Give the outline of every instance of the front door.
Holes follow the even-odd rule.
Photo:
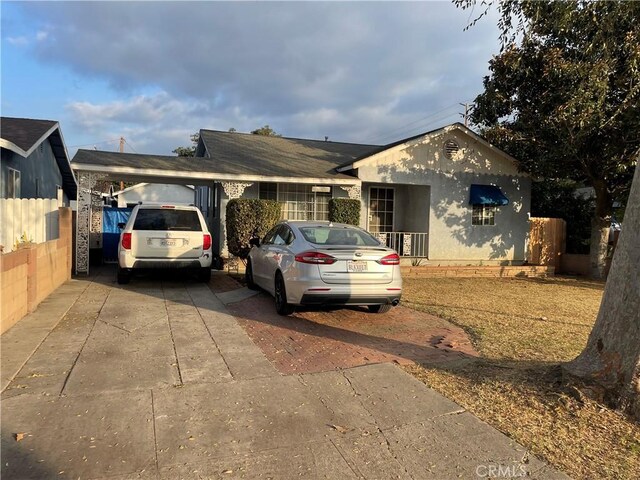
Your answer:
[[[370,232],[374,233],[393,232],[394,192],[394,188],[378,187],[370,187],[369,202],[369,223],[368,228]]]

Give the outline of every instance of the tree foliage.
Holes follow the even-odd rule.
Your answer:
[[[595,215],[592,221],[591,250],[593,274],[599,277],[604,268],[607,234],[614,200],[625,202],[630,187],[636,153],[640,147],[640,2],[594,2],[585,0],[568,2],[548,2],[507,0],[499,4],[502,51],[489,62],[490,75],[484,78],[484,92],[475,99],[471,119],[487,139],[520,160],[521,168],[535,176],[573,180],[594,188],[596,197]],[[474,1],[458,0],[458,4],[464,7],[475,5]]]
[[[546,181],[533,182],[531,198],[531,217],[540,217],[563,218],[566,222],[566,252],[574,254],[589,254],[591,223],[595,208],[593,197],[586,197],[576,194],[576,190],[580,185],[572,181],[551,179]]]
[[[280,137],[281,135],[274,131],[269,125],[265,125],[265,126],[259,128],[255,130],[251,131],[252,134],[266,136],[273,136]]]
[[[189,136],[193,146],[185,147],[183,146],[175,148],[172,152],[181,157],[191,157],[195,156],[196,147],[198,143],[199,139],[199,131]]]

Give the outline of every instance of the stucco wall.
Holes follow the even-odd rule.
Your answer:
[[[429,260],[468,261],[493,261],[521,263],[526,259],[526,245],[529,229],[530,193],[531,183],[529,178],[491,175],[475,175],[464,173],[449,175],[440,173],[432,186],[432,199],[430,213]],[[497,185],[509,200],[509,204],[497,208],[494,225],[472,225],[472,207],[469,203],[469,188],[472,183]]]
[[[358,177],[363,181],[371,182],[394,183],[425,184],[423,179],[417,174],[429,170],[433,171],[515,176],[526,176],[518,171],[515,164],[498,153],[493,149],[455,128],[451,128],[437,135],[418,138],[375,155],[358,169]],[[445,141],[451,139],[458,143],[460,150],[450,159],[445,157],[443,147]]]
[[[48,139],[47,139],[28,157],[24,158],[7,149],[2,149],[0,174],[2,175],[2,188],[0,195],[3,199],[6,194],[6,184],[9,167],[20,171],[21,179],[21,198],[57,198],[57,185],[62,187],[62,177],[53,152]]]
[[[428,210],[429,251],[429,261],[434,263],[475,264],[480,262],[495,263],[522,263],[526,257],[526,242],[528,238],[531,183],[529,177],[518,172],[514,163],[457,129],[453,129],[434,137],[421,138],[377,155],[370,161],[358,168],[358,177],[364,182],[363,187],[363,226],[366,226],[366,210],[368,202],[368,186],[372,184],[388,186],[395,185],[401,195],[401,185],[421,185],[430,186],[430,198]],[[468,204],[470,184],[490,184],[498,186],[511,202],[506,206],[498,208],[494,226],[479,226],[471,225],[472,206]],[[395,210],[396,222],[411,215],[418,219],[423,215],[427,215],[424,202],[418,202],[415,194],[411,197],[397,197]],[[462,149],[451,159],[447,159],[443,153],[442,143],[449,138],[454,139]]]

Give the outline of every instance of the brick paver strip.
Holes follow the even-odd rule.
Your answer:
[[[388,314],[372,314],[365,308],[301,309],[288,318],[276,314],[272,298],[264,293],[227,306],[251,338],[280,372],[286,374],[319,372],[385,362],[395,362],[401,364],[419,363],[424,364],[444,362],[477,355],[463,330],[437,317],[401,306],[393,308]]]

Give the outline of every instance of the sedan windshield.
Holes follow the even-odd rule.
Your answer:
[[[368,233],[362,230],[353,228],[345,227],[311,226],[307,227],[300,227],[299,230],[308,242],[320,245],[344,245],[367,246],[380,246],[380,242],[373,237]]]

